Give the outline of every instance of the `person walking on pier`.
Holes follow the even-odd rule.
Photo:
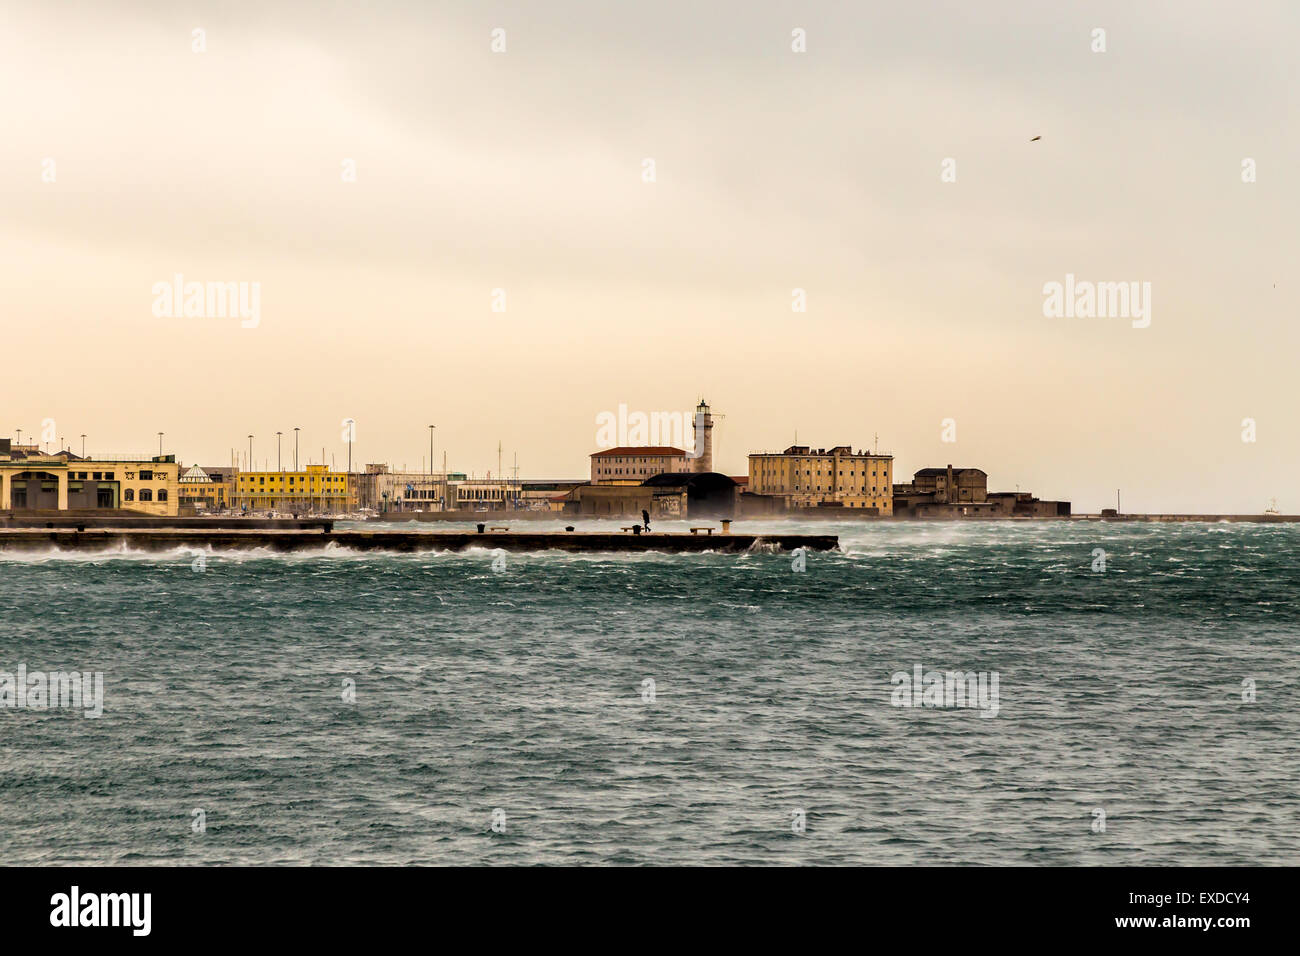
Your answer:
[[[644,530],[647,534],[650,530],[649,514],[647,510],[643,509],[641,513],[643,520]]]

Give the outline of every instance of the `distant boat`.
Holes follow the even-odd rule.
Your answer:
[[[1276,506],[1277,502],[1276,498],[1273,498],[1269,508],[1265,509],[1264,514],[1269,515],[1276,515],[1280,514]]]

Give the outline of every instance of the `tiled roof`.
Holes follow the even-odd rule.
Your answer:
[[[681,449],[669,446],[623,446],[604,450],[593,453],[590,457],[601,457],[620,456],[624,457],[635,456],[685,456],[686,452]]]

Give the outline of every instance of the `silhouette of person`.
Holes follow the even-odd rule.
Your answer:
[[[643,519],[644,529],[647,533],[650,531],[649,514],[647,510],[643,509],[641,513]]]

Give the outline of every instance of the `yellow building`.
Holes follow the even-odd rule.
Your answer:
[[[795,445],[777,453],[758,453],[749,455],[748,493],[783,498],[788,507],[841,507],[870,511],[883,516],[892,514],[892,456],[852,450],[850,446],[837,446],[828,450]]]
[[[179,480],[179,487],[180,502],[182,506],[190,506],[196,511],[218,512],[230,508],[235,489],[235,469],[230,467],[205,467],[194,465],[183,473]]]
[[[173,455],[158,456],[148,459],[122,459],[114,460],[81,458],[66,451],[53,454],[44,454],[31,447],[15,447],[5,440],[0,442],[0,511],[84,511],[125,509],[156,516],[176,516],[178,512],[178,466]]]
[[[298,513],[337,513],[357,510],[357,476],[329,471],[326,465],[310,465],[299,471],[240,472],[235,476],[232,508],[242,511],[276,511]]]

